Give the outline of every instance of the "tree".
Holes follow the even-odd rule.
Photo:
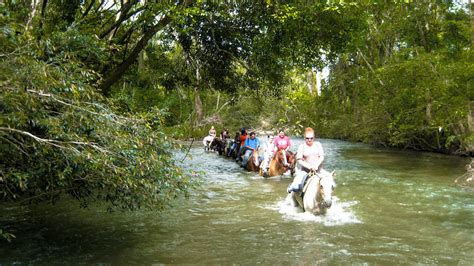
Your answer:
[[[195,181],[175,162],[172,152],[177,148],[163,132],[164,111],[156,108],[147,113],[136,115],[119,111],[110,100],[105,98],[91,85],[101,76],[85,62],[99,62],[107,56],[106,42],[72,27],[68,27],[65,32],[51,32],[38,39],[31,35],[32,28],[26,27],[22,16],[18,16],[16,6],[12,5],[4,11],[13,15],[0,17],[3,28],[1,36],[0,93],[0,201],[21,204],[37,202],[53,202],[64,197],[73,197],[83,206],[96,203],[104,206],[110,210],[119,209],[134,210],[142,208],[160,210],[167,206],[171,200],[180,195],[186,195]],[[0,229],[0,235],[7,238],[13,237]]]

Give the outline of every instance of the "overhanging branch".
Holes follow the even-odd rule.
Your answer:
[[[81,153],[76,148],[68,146],[64,146],[66,145],[70,145],[87,146],[99,151],[99,152],[109,154],[116,154],[104,148],[99,146],[95,143],[91,142],[71,141],[60,141],[51,139],[47,139],[41,138],[29,132],[13,128],[1,127],[0,126],[0,131],[3,131],[17,133],[31,138],[40,143],[47,144],[59,148],[72,150],[78,153]]]

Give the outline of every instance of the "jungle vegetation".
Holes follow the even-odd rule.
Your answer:
[[[97,202],[104,203],[108,208],[133,210],[141,208],[162,209],[175,197],[186,194],[198,180],[177,166],[172,151],[178,147],[174,139],[203,138],[211,124],[234,132],[241,127],[269,130],[284,127],[297,136],[307,125],[315,128],[319,137],[359,141],[383,146],[472,156],[474,148],[473,122],[474,74],[472,5],[459,1],[306,1],[302,0],[220,1],[188,0],[166,1],[138,0],[8,0],[0,2],[0,87],[0,201],[18,203],[53,202],[65,195],[71,196],[84,206]],[[321,79],[323,70],[330,74]]]

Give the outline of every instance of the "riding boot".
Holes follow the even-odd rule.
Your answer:
[[[287,189],[288,194],[289,193],[293,192],[297,192],[301,191],[301,189],[300,185],[297,185],[296,183],[296,185],[292,183],[292,184],[289,185]]]

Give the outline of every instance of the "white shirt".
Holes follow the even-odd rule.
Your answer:
[[[274,147],[274,143],[269,143],[271,142],[267,140],[264,145],[264,147],[263,152],[269,154],[273,153]]]
[[[297,161],[302,160],[317,168],[319,167],[318,162],[320,158],[324,156],[324,151],[320,142],[316,141],[310,146],[309,146],[305,143],[300,145],[298,148],[297,155],[296,157]],[[303,169],[303,165],[302,167],[298,162],[297,166],[298,170],[302,170],[307,171],[310,169]]]

